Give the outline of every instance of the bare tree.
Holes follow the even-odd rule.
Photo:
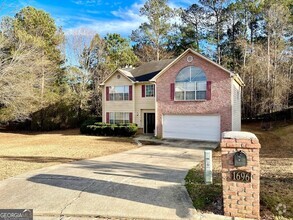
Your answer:
[[[249,55],[246,66],[242,68],[242,75],[246,75],[244,79],[246,83],[244,90],[244,101],[243,105],[244,115],[247,117],[254,117],[262,114],[269,113],[268,109],[274,111],[282,110],[284,108],[288,107],[288,95],[292,86],[292,79],[289,78],[287,72],[283,72],[284,70],[288,71],[287,67],[290,62],[290,58],[283,53],[283,55],[279,54],[279,56],[282,56],[282,61],[279,65],[279,68],[275,69],[270,64],[271,74],[271,84],[270,89],[268,89],[267,70],[267,48],[260,44],[255,44],[254,49]]]
[[[81,29],[71,32],[67,37],[67,47],[70,48],[70,52],[68,54],[68,68],[67,68],[69,83],[71,90],[72,99],[77,105],[78,115],[80,119],[82,111],[93,110],[95,114],[99,115],[101,112],[101,96],[100,85],[105,78],[109,71],[106,67],[106,45],[104,39],[101,38],[91,30],[87,29]]]
[[[49,61],[43,56],[42,52],[39,48],[27,43],[23,41],[18,42],[13,52],[11,53],[6,53],[10,43],[8,39],[0,35],[0,111],[0,121],[15,120],[23,120],[29,117],[32,112],[38,110],[39,97],[37,95],[40,88],[41,87],[38,73],[41,73],[44,65],[49,65]]]
[[[266,23],[267,47],[267,55],[266,53],[267,61],[267,77],[266,75],[267,83],[267,95],[268,99],[267,112],[270,113],[276,110],[276,103],[275,96],[278,96],[281,88],[278,88],[279,79],[280,81],[284,77],[283,73],[278,70],[286,61],[284,55],[287,49],[283,37],[288,29],[291,24],[289,23],[290,15],[289,9],[285,7],[281,4],[274,3],[272,4],[268,4],[265,8],[264,18]]]
[[[95,33],[91,30],[82,28],[73,31],[68,34],[66,38],[66,46],[68,54],[67,57],[67,74],[68,82],[67,82],[70,87],[70,97],[78,112],[78,117],[80,121],[81,115],[83,110],[88,110],[89,106],[89,102],[92,95],[92,92],[90,88],[90,82],[92,79],[92,74],[90,66],[88,61],[89,57],[85,55],[85,49],[89,47],[91,40]]]

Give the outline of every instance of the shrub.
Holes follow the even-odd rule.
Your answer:
[[[80,132],[83,134],[90,134],[91,132],[95,132],[91,130],[89,130],[91,129],[86,126],[94,125],[96,123],[100,123],[101,121],[101,117],[96,117],[98,118],[89,118],[82,123],[80,127]]]
[[[136,124],[111,124],[99,122],[91,121],[93,120],[88,120],[83,123],[80,128],[80,132],[83,134],[93,135],[102,136],[119,136],[128,137],[132,136],[137,132],[138,128]]]

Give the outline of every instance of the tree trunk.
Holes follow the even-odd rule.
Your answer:
[[[271,113],[272,111],[273,102],[272,97],[272,85],[270,69],[270,36],[269,23],[268,25],[267,42],[267,85],[268,101],[268,113]]]
[[[235,15],[233,11],[232,24],[232,53],[233,63],[232,68],[234,72],[235,70],[236,63],[235,52],[235,17],[234,17]]]
[[[44,95],[45,79],[44,64],[43,57],[44,59],[44,53],[43,51],[42,60],[42,70],[41,85],[41,105],[40,120],[40,127],[42,131],[44,127]]]
[[[83,118],[81,118],[82,114],[82,103],[80,102],[78,109],[78,123],[81,123],[81,119]]]
[[[199,44],[199,40],[198,27],[198,21],[195,26],[196,34],[196,41],[197,51],[200,52]]]
[[[157,46],[156,53],[156,60],[159,61],[160,59],[160,52],[158,47]]]
[[[268,32],[267,43],[267,78],[269,84],[270,82],[270,36]]]
[[[254,106],[254,78],[252,74],[251,79],[251,89],[250,93],[251,91],[250,96],[250,113],[251,111],[250,116],[251,120],[255,115]]]
[[[220,47],[220,40],[219,25],[219,18],[217,14],[216,13],[216,18],[217,22],[216,20],[217,24],[216,22],[217,37],[217,57],[218,55],[217,60],[218,64],[221,64],[221,60]]]

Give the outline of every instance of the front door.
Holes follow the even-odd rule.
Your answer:
[[[144,113],[144,133],[154,133],[155,125],[155,113]]]

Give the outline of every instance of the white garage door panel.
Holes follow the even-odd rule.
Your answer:
[[[163,115],[163,138],[191,139],[195,140],[216,141],[220,141],[220,116],[202,115],[195,116],[185,115]]]

